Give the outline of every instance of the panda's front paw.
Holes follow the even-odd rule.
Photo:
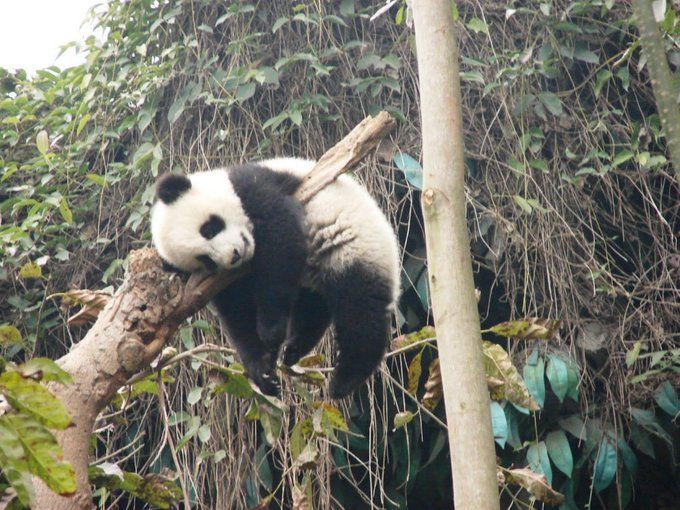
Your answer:
[[[291,366],[297,363],[300,359],[304,353],[299,349],[299,347],[294,340],[289,339],[284,343],[282,350],[282,360],[285,365]]]
[[[255,383],[263,394],[270,396],[279,396],[280,392],[280,382],[278,378],[274,372],[267,372],[265,373],[260,373],[253,376],[252,377],[253,382]]]

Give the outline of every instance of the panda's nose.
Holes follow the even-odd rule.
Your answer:
[[[234,265],[240,261],[241,257],[241,256],[240,252],[236,249],[234,249],[233,254],[231,261],[231,264]]]

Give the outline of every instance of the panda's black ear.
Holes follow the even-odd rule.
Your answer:
[[[176,200],[184,193],[191,188],[191,182],[188,177],[182,174],[171,173],[167,173],[158,178],[156,185],[156,197],[164,203],[167,204],[171,204]]]

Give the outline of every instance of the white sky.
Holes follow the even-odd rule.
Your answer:
[[[0,66],[9,69],[25,68],[32,75],[35,70],[55,65],[67,67],[84,62],[84,56],[75,54],[71,49],[57,60],[57,56],[60,46],[71,41],[83,40],[93,31],[90,26],[80,26],[87,17],[87,12],[90,7],[97,4],[103,4],[107,0],[0,0]]]

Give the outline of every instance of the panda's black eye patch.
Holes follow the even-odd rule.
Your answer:
[[[218,234],[226,228],[225,220],[216,215],[210,215],[209,219],[201,225],[199,231],[202,236],[206,239],[212,239]]]

